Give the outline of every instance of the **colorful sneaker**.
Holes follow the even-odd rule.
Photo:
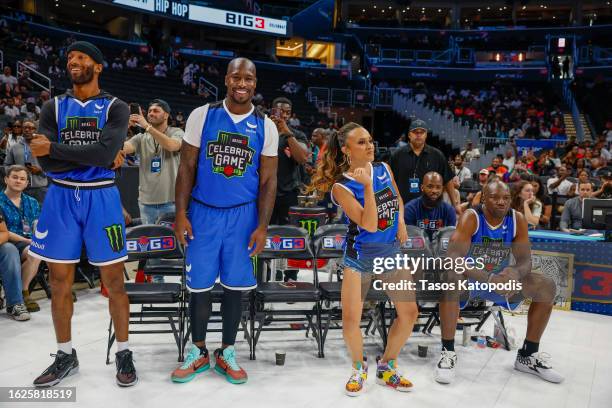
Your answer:
[[[553,369],[550,363],[551,358],[549,354],[544,352],[535,353],[530,356],[522,356],[519,350],[514,366],[516,370],[536,375],[545,380],[554,383],[560,383],[565,379],[562,375]]]
[[[40,388],[53,386],[59,384],[64,378],[78,373],[79,365],[76,352],[73,348],[70,355],[58,350],[57,354],[51,354],[55,359],[51,366],[50,366],[38,377],[34,380],[33,385]]]
[[[121,387],[129,387],[137,384],[138,380],[135,367],[134,368],[132,352],[127,349],[122,351],[115,354],[115,359],[117,371],[116,378],[116,383]]]
[[[208,350],[202,352],[199,347],[194,344],[187,355],[183,364],[172,372],[171,377],[173,382],[183,383],[188,382],[195,378],[196,374],[202,373],[206,371],[210,368],[210,360]]]
[[[367,373],[368,371],[367,364],[364,360],[364,362],[355,362],[353,367],[351,376],[345,386],[345,391],[346,395],[351,396],[358,396],[365,392],[365,384],[367,380]]]
[[[239,384],[246,383],[248,379],[247,373],[238,365],[235,359],[235,350],[233,346],[229,346],[224,349],[219,349],[215,350],[214,355],[216,360],[215,371],[220,374],[226,377],[229,382],[235,384]]]
[[[376,382],[380,385],[388,386],[398,391],[405,392],[411,391],[413,388],[413,384],[401,375],[398,369],[396,360],[390,360],[386,363],[380,362],[380,356],[377,360],[377,365]]]

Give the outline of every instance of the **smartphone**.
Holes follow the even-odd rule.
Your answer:
[[[275,118],[280,118],[280,109],[275,107],[271,109],[271,116]]]
[[[140,107],[138,103],[130,103],[129,106],[130,110],[130,114],[140,114]]]

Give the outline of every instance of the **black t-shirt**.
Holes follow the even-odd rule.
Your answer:
[[[454,175],[443,153],[436,148],[426,145],[420,155],[418,156],[413,152],[411,146],[408,145],[396,150],[390,158],[389,163],[402,198],[404,203],[421,196],[420,188],[425,174],[432,171],[439,173],[442,177],[445,185],[454,177]],[[418,191],[410,193],[410,179],[418,178]]]
[[[289,147],[287,137],[280,136],[278,146],[278,159],[277,182],[277,196],[282,196],[292,192],[297,192],[301,183],[301,176],[299,170],[300,165],[290,156]],[[307,145],[308,141],[304,133],[296,129],[289,128],[299,143],[302,143]]]

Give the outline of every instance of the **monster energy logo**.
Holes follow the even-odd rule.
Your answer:
[[[309,235],[313,235],[316,230],[318,226],[318,220],[316,219],[308,219],[304,220],[299,220],[300,226],[308,231]]]
[[[113,252],[118,252],[122,251],[124,247],[123,228],[121,224],[114,224],[103,229],[106,231],[107,237],[109,241],[110,246]]]

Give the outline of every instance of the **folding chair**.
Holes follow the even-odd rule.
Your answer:
[[[130,330],[128,334],[152,334],[169,333],[173,334],[178,350],[178,361],[183,361],[183,343],[185,320],[185,281],[184,268],[178,272],[172,268],[167,269],[159,268],[156,273],[168,276],[180,276],[180,283],[136,283],[126,282],[125,287],[130,303],[141,305],[141,310],[137,312],[130,312],[130,325],[170,324],[170,329],[162,330]],[[128,254],[128,262],[153,259],[183,259],[183,251],[175,237],[173,230],[167,227],[158,225],[142,225],[131,228],[126,231],[126,246]],[[111,347],[115,339],[115,335],[111,319],[109,323],[107,353],[106,363],[110,364],[109,356]]]
[[[427,268],[426,265],[417,270],[413,275],[413,281],[417,284],[416,299],[419,311],[419,317],[428,319],[421,330],[425,334],[438,319],[438,302],[442,292],[438,290],[421,290],[420,281],[424,280],[435,283],[442,281],[441,272],[433,268]],[[431,244],[426,235],[423,229],[413,225],[406,225],[408,239],[401,247],[401,253],[411,258],[421,258],[425,259],[433,257],[433,252],[431,248]],[[415,328],[421,326],[417,324]]]
[[[271,327],[274,322],[289,322],[293,323],[306,322],[307,326],[306,335],[312,328],[318,349],[318,356],[322,358],[321,333],[320,292],[318,288],[318,279],[316,269],[313,275],[313,282],[259,282],[255,291],[254,302],[251,317],[251,360],[256,359],[256,346],[262,331],[285,331],[294,329],[283,327]],[[269,226],[265,249],[257,258],[264,260],[287,259],[314,260],[310,236],[305,229],[293,226]],[[305,303],[314,304],[313,308],[264,310],[265,304],[285,304],[287,303]],[[267,316],[272,318],[269,326],[263,327]],[[316,322],[313,323],[313,315],[316,315]]]

